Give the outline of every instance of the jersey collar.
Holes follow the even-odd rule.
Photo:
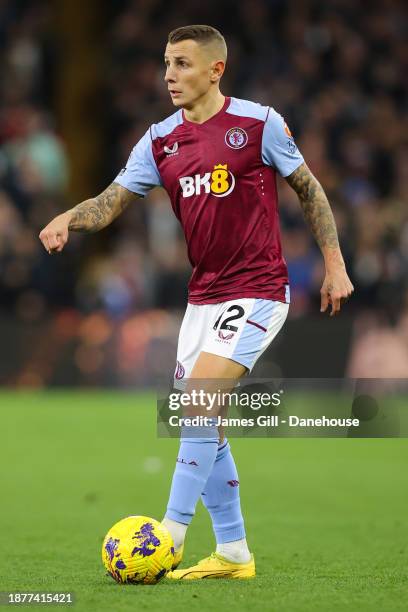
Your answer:
[[[224,104],[220,110],[215,114],[202,123],[198,123],[189,121],[185,116],[184,109],[182,109],[182,115],[183,121],[186,125],[193,126],[199,128],[207,125],[211,122],[216,121],[221,115],[225,113],[230,104],[231,100],[230,96],[225,96]]]

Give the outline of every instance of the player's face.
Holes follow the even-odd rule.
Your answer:
[[[214,63],[205,52],[206,47],[198,44],[192,40],[186,40],[173,44],[168,43],[166,47],[165,54],[166,71],[165,79],[174,105],[179,107],[192,108],[196,102],[205,96],[208,92],[214,79],[213,70]]]

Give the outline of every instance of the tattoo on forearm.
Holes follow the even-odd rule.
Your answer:
[[[323,189],[318,181],[313,175],[306,164],[304,162],[299,168],[286,178],[287,182],[297,193],[300,201],[304,216],[320,248],[326,247],[335,248],[339,246],[337,231],[335,221],[328,201]]]
[[[117,184],[113,183],[99,195],[93,198],[84,201],[71,209],[72,217],[69,226],[70,230],[82,232],[96,232],[110,224],[127,206],[127,204],[138,196]]]

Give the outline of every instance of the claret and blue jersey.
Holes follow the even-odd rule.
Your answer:
[[[298,168],[304,161],[283,118],[271,108],[253,102],[226,97],[223,109],[202,124],[187,121],[181,109],[158,124],[152,125],[133,150],[126,166],[114,181],[143,197],[155,186],[163,186],[169,195],[173,209],[183,228],[193,272],[189,284],[189,302],[193,304],[217,303],[241,297],[261,298],[288,302],[288,281],[286,264],[282,255],[277,202],[276,171],[285,178]]]

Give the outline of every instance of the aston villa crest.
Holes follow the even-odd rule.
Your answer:
[[[233,127],[228,130],[225,135],[225,143],[231,148],[236,149],[240,149],[244,147],[248,142],[248,138],[247,134],[243,128],[237,127]]]

